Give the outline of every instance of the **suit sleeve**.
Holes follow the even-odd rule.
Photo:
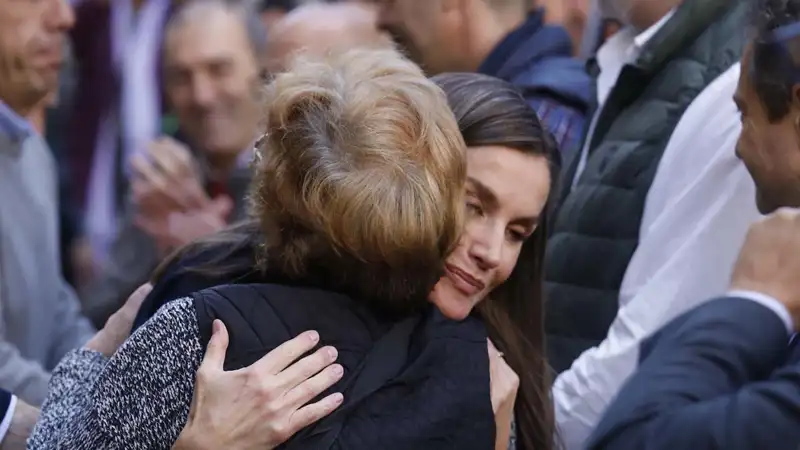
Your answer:
[[[0,389],[0,445],[1,445],[10,427],[16,402],[16,399],[10,392]]]
[[[727,450],[768,448],[772,450],[796,450],[800,435],[800,361],[786,365],[788,335],[782,320],[771,309],[749,299],[727,297],[715,300],[679,317],[642,345],[642,358],[639,368],[626,384],[608,409],[589,442],[588,449],[621,450],[633,449],[662,450],[682,449]]]

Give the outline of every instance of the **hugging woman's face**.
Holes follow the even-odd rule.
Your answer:
[[[461,320],[467,317],[475,306],[487,296],[492,290],[506,281],[516,265],[523,243],[537,228],[538,220],[546,204],[550,189],[550,172],[548,162],[544,156],[526,154],[515,149],[500,146],[470,147],[467,152],[467,165],[466,200],[467,216],[464,232],[455,251],[447,259],[445,274],[436,285],[429,299],[450,319]]]

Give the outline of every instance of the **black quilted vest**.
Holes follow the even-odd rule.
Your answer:
[[[558,212],[546,256],[546,286],[548,299],[546,321],[550,362],[558,372],[565,370],[583,351],[600,343],[605,338],[618,309],[619,289],[628,264],[638,244],[640,227],[646,198],[668,140],[686,108],[712,81],[739,61],[745,41],[745,26],[748,7],[745,0],[685,0],[668,21],[645,46],[635,62],[624,67],[601,112],[591,139],[587,163],[574,188],[570,187],[577,165],[577,156],[568,166]]]
[[[390,321],[376,316],[363,305],[346,296],[323,290],[274,284],[241,284],[215,287],[192,294],[196,309],[202,344],[207,346],[213,319],[220,319],[226,324],[230,338],[225,364],[226,371],[250,365],[282,343],[306,330],[318,330],[322,345],[332,345],[340,351],[338,361],[345,369],[345,376],[333,389],[344,394],[344,403],[330,416],[295,435],[291,440],[278,448],[284,450],[412,450],[490,450],[494,448],[495,428],[490,395],[486,329],[480,320],[473,317],[461,322],[446,320],[433,305],[424,313],[399,321]]]

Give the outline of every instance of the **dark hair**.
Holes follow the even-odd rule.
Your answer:
[[[755,35],[753,39],[751,69],[749,75],[754,89],[765,108],[769,120],[773,122],[782,119],[788,113],[793,100],[793,89],[800,79],[800,65],[796,63],[799,49],[798,37],[791,38],[786,42],[776,42],[773,31],[782,26],[800,21],[800,0],[754,0],[755,10],[752,15],[754,19],[753,27]]]
[[[560,163],[560,154],[553,138],[543,127],[537,116],[513,86],[501,80],[481,74],[441,74],[433,79],[445,92],[467,146],[497,145],[506,146],[528,154],[544,156],[551,164],[551,184],[550,199],[536,232],[523,246],[516,266],[508,280],[491,294],[491,300],[482,302],[477,310],[485,321],[490,337],[504,354],[507,362],[520,378],[520,389],[515,408],[515,417],[517,428],[517,445],[519,450],[549,450],[553,448],[555,431],[552,404],[549,395],[551,383],[544,342],[543,307],[543,269],[548,219],[552,206]],[[231,262],[229,257],[248,245],[257,245],[264,240],[257,223],[251,221],[195,243],[173,256],[173,261],[188,251],[197,253],[212,247],[219,247],[218,257],[203,266],[188,270],[211,274],[239,273],[251,269],[246,262]]]
[[[560,163],[560,154],[553,138],[521,95],[511,84],[493,77],[470,73],[446,73],[432,78],[444,90],[468,147],[495,145],[512,148],[526,154],[545,157],[551,165],[551,187],[548,205],[534,234],[523,246],[516,265],[508,280],[490,294],[490,298],[480,303],[477,309],[486,324],[490,337],[504,354],[509,366],[519,375],[520,387],[515,409],[517,432],[517,449],[522,450],[550,450],[554,445],[554,423],[552,405],[549,394],[551,383],[546,357],[543,316],[543,268],[547,234],[547,216],[554,194]]]

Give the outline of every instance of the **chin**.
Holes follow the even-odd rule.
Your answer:
[[[467,318],[471,312],[473,308],[454,302],[443,302],[443,304],[437,304],[440,311],[444,316],[451,320],[457,321],[461,321]]]
[[[756,204],[757,208],[762,215],[766,215],[771,213],[778,209],[778,207],[775,203],[771,201],[758,190],[756,193]]]
[[[471,299],[449,285],[449,281],[444,277],[436,286],[431,294],[430,300],[436,305],[442,314],[450,320],[459,321],[466,319],[470,314],[475,304]]]

